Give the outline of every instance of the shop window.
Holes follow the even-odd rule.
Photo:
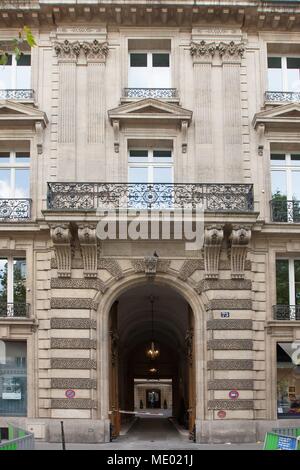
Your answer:
[[[25,341],[6,341],[0,340],[0,416],[27,416],[27,346]]]
[[[300,418],[300,342],[277,343],[277,410],[278,418]]]

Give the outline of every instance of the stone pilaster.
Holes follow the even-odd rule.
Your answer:
[[[224,155],[226,167],[230,170],[227,174],[231,174],[232,182],[237,182],[241,180],[241,174],[242,136],[241,105],[241,77],[240,79],[241,62],[245,47],[241,44],[236,44],[232,41],[229,43],[220,43],[218,47],[219,54],[223,63],[223,111],[224,133]]]

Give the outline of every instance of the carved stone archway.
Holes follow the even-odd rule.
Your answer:
[[[98,402],[99,418],[106,421],[108,427],[109,425],[109,403],[110,369],[109,365],[110,357],[110,324],[109,319],[112,306],[119,297],[128,290],[140,286],[149,282],[149,277],[144,274],[136,274],[119,280],[103,295],[99,294],[99,302],[97,326],[99,341],[98,363],[100,364],[100,368],[98,372]],[[150,281],[156,286],[165,286],[170,288],[182,296],[182,297],[188,304],[193,315],[193,329],[195,364],[195,395],[196,399],[194,416],[195,418],[196,429],[199,428],[200,421],[204,418],[205,405],[204,401],[205,371],[203,366],[206,362],[205,357],[204,339],[205,325],[205,309],[200,297],[193,289],[184,282],[172,275],[163,273],[157,275]]]

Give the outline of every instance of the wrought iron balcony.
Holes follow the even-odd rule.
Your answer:
[[[166,99],[178,99],[178,93],[176,88],[124,88],[124,98],[141,99],[149,98]]]
[[[4,89],[0,90],[0,100],[8,99],[10,100],[29,101],[33,101],[34,99],[34,90],[30,89]]]
[[[0,222],[24,221],[30,219],[31,215],[31,199],[0,199]]]
[[[268,102],[272,102],[276,103],[276,102],[280,103],[289,102],[300,102],[300,92],[293,92],[273,91],[268,91],[266,92],[265,93],[265,101]]]
[[[24,302],[7,303],[7,302],[0,301],[0,317],[29,317],[29,304]]]
[[[270,201],[271,207],[271,220],[274,222],[283,222],[296,223],[300,223],[300,201],[294,200],[287,200],[279,198],[277,200],[276,198]]]
[[[276,305],[274,306],[273,307],[273,316],[275,320],[289,320],[293,321],[294,320],[300,320],[300,305]]]
[[[48,183],[48,210],[95,210],[99,208],[104,210],[113,209],[157,209],[194,208],[201,203],[205,211],[220,212],[250,212],[254,211],[253,198],[253,184],[227,184],[177,183],[173,184],[165,183],[149,184],[145,183]]]

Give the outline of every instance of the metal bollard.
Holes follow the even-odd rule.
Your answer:
[[[62,450],[66,450],[65,444],[65,440],[64,431],[63,421],[61,421],[61,430],[62,446]]]

